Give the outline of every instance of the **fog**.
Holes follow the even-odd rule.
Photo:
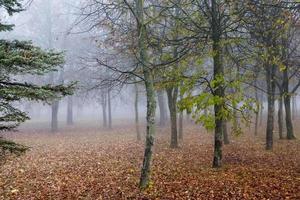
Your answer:
[[[97,46],[97,40],[102,40],[103,34],[100,28],[88,31],[89,27],[84,24],[78,23],[81,19],[83,6],[85,1],[73,0],[35,0],[23,2],[25,11],[9,16],[5,15],[5,19],[8,23],[15,24],[13,31],[7,32],[2,32],[0,36],[6,39],[30,40],[35,45],[41,47],[46,50],[63,51],[65,56],[65,64],[54,73],[54,84],[69,83],[73,81],[77,82],[75,94],[72,96],[73,104],[72,103],[74,123],[81,121],[93,121],[102,124],[103,118],[101,102],[101,90],[109,87],[111,91],[111,113],[113,120],[119,121],[126,118],[129,121],[134,119],[134,87],[131,85],[121,85],[121,87],[114,87],[113,81],[110,86],[101,83],[105,78],[102,72],[111,73],[103,66],[97,66],[94,60],[97,56],[99,57],[104,50]],[[51,123],[51,115],[53,111],[51,107],[51,103],[22,101],[15,106],[28,113],[31,119],[29,122],[49,122],[49,128]],[[42,76],[20,76],[15,78],[39,84],[46,84],[51,83],[50,74]],[[68,96],[59,101],[58,118],[58,122],[66,122],[67,118]],[[139,103],[139,110],[142,121],[145,117],[145,98],[141,87]]]
[[[300,151],[300,124],[299,99],[300,77],[300,1],[214,0],[0,0],[0,200],[55,199],[117,200],[122,199],[204,199],[300,199]]]

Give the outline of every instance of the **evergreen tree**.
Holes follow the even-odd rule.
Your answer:
[[[22,75],[43,75],[48,72],[55,71],[57,66],[62,64],[64,61],[63,54],[51,51],[47,52],[38,47],[34,46],[31,42],[14,40],[13,41],[5,40],[0,40],[0,131],[5,131],[14,129],[21,123],[28,119],[29,119],[28,115],[14,106],[16,102],[23,100],[51,102],[49,101],[71,94],[73,89],[73,84],[68,86],[58,85],[38,85],[31,83],[25,82],[17,78]],[[27,147],[8,141],[1,137],[0,138],[0,150],[5,153],[9,152],[18,154],[25,151]],[[5,10],[9,16],[19,12],[23,11],[21,3],[17,0],[7,0],[5,1],[0,1],[0,9]],[[0,23],[0,32],[12,30],[14,25],[8,24]]]

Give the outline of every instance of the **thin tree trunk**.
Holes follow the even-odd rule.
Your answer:
[[[149,61],[147,53],[147,47],[146,43],[147,39],[146,30],[146,25],[144,21],[144,0],[136,0],[136,15],[138,20],[137,24],[138,36],[138,43],[139,57],[143,71],[144,81],[146,90],[147,104],[147,115],[146,120],[147,124],[146,137],[146,143],[144,155],[143,163],[141,171],[141,175],[139,185],[140,188],[143,189],[147,188],[149,186],[150,178],[150,170],[152,158],[152,153],[153,155],[152,148],[154,143],[155,125],[155,117],[156,105],[154,85],[152,76],[151,71],[147,65]]]
[[[110,91],[111,92],[109,88],[107,92],[108,98],[107,96],[108,110],[108,128],[111,129],[112,129],[112,116],[111,101],[111,95]]]
[[[159,109],[160,113],[159,111],[160,115],[160,120],[159,125],[161,126],[165,126],[166,122],[166,113],[165,104],[164,91],[162,90],[160,90],[157,92],[158,100]]]
[[[258,134],[258,125],[259,115],[259,111],[258,111],[256,112],[255,113],[255,126],[254,135],[257,136]]]
[[[141,141],[141,135],[139,127],[139,116],[138,105],[138,101],[139,97],[138,88],[137,84],[135,84],[135,100],[134,104],[135,110],[135,123],[137,138],[138,141]]]
[[[283,105],[282,96],[280,96],[278,102],[278,127],[279,135],[279,139],[283,139]]]
[[[56,100],[52,103],[51,108],[52,112],[51,125],[51,132],[55,133],[56,132],[58,131],[58,116],[59,102],[60,101]]]
[[[263,116],[264,105],[263,107],[263,102],[261,99],[260,106],[260,127],[263,123],[264,115]]]
[[[168,99],[168,104],[170,113],[171,125],[171,136],[170,147],[172,148],[176,148],[178,147],[178,143],[177,126],[177,110],[176,105],[178,92],[178,88],[168,88],[167,90],[166,88]]]
[[[67,125],[72,125],[74,124],[73,117],[73,96],[68,96],[67,107]]]
[[[107,113],[106,111],[107,107],[107,103],[106,94],[103,90],[101,95],[102,95],[101,103],[102,109],[103,127],[106,128],[107,128]]]
[[[258,109],[255,113],[255,126],[254,135],[257,136],[258,134],[258,124],[259,114],[260,106],[258,106]],[[258,105],[259,105],[258,91],[257,86],[257,79],[258,73],[256,73],[255,84],[255,98]]]
[[[183,111],[180,111],[179,116],[179,124],[178,127],[179,125],[178,130],[179,139],[182,140],[183,138]]]

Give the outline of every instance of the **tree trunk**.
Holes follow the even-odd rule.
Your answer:
[[[178,131],[179,139],[182,140],[183,138],[183,111],[180,111],[179,116],[179,126]]]
[[[146,25],[144,21],[144,0],[136,0],[136,15],[138,20],[137,24],[138,36],[138,45],[140,65],[142,66],[145,86],[146,90],[147,104],[147,114],[146,121],[147,125],[146,136],[146,143],[144,155],[143,163],[141,171],[141,175],[139,185],[140,188],[143,189],[147,188],[149,186],[150,178],[150,170],[152,158],[152,147],[154,143],[155,125],[155,116],[156,106],[155,93],[153,79],[150,68],[146,65],[149,63],[147,52],[147,47],[146,43],[147,39],[146,30]]]
[[[108,111],[108,128],[111,129],[112,129],[112,117],[111,102],[111,98],[110,89],[108,89],[107,94]]]
[[[287,139],[291,140],[295,138],[293,130],[293,126],[291,114],[291,99],[290,95],[285,95],[284,98],[285,114],[286,114],[285,117],[287,133]]]
[[[107,128],[107,111],[106,113],[107,103],[106,94],[103,90],[101,95],[102,95],[101,103],[102,109],[103,127],[106,128]]]
[[[287,139],[292,140],[290,139],[295,139],[294,133],[293,130],[292,114],[291,111],[291,95],[289,92],[289,80],[287,67],[283,72],[283,81],[284,97],[285,115],[286,126],[287,134]]]
[[[224,78],[224,67],[221,61],[222,52],[222,48],[220,44],[221,37],[221,33],[220,20],[219,20],[217,4],[215,0],[212,0],[211,3],[212,23],[211,21],[212,30],[213,52],[214,52],[213,57],[214,76],[214,80],[216,80],[215,92],[215,96],[220,98],[223,100],[225,93],[224,87],[222,81],[219,80]],[[222,116],[223,103],[219,103],[214,105],[215,119],[215,125],[214,150],[213,167],[217,168],[222,166],[222,162],[223,130],[223,114]]]
[[[58,116],[59,102],[60,101],[56,100],[52,103],[51,108],[52,112],[51,125],[51,132],[55,133],[56,132],[58,131]]]
[[[260,106],[258,106],[258,110],[255,112],[255,126],[254,135],[257,136],[258,134],[258,124],[259,114]],[[259,105],[258,91],[257,86],[257,75],[256,73],[255,84],[255,97],[257,104],[258,105]]]
[[[54,100],[51,106],[52,113],[51,122],[51,130],[53,133],[58,131],[58,116],[59,104],[59,100]],[[59,76],[58,80],[59,84],[63,84],[64,80],[63,74],[64,75],[63,69],[59,72]],[[52,84],[55,84],[54,73],[53,73],[49,76],[51,76],[51,80]]]
[[[68,97],[67,106],[67,125],[72,125],[74,124],[73,117],[73,97],[71,96]]]
[[[280,96],[278,102],[278,127],[279,135],[279,139],[283,139],[283,105],[282,96]]]
[[[141,135],[139,127],[139,118],[138,103],[139,94],[138,91],[138,86],[139,85],[135,84],[135,100],[134,104],[135,110],[135,123],[137,138],[138,141],[141,141]]]
[[[274,71],[274,66],[267,66],[266,72],[267,92],[268,109],[267,112],[268,113],[267,118],[266,140],[266,148],[267,150],[271,150],[273,147],[273,140],[274,122],[275,104],[275,90]]]
[[[176,148],[178,147],[178,143],[177,126],[177,107],[176,107],[178,92],[178,88],[169,88],[167,89],[168,103],[170,113],[171,125],[171,138],[170,147],[172,148]]]
[[[263,101],[261,98],[260,107],[260,126],[262,126],[264,117],[263,114],[264,106],[263,105]]]
[[[255,113],[255,121],[254,134],[256,137],[258,134],[258,125],[259,115],[259,111],[258,111],[256,112]]]
[[[159,125],[161,126],[165,126],[166,122],[166,114],[165,103],[164,92],[163,90],[159,90],[157,93],[158,98],[158,102],[160,114],[160,120]]]

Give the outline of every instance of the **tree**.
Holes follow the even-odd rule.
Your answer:
[[[136,83],[134,84],[135,94],[134,104],[135,116],[135,124],[137,137],[137,141],[141,141],[141,136],[139,124],[139,111],[138,107],[139,99],[139,95],[138,84]]]
[[[161,126],[165,126],[167,120],[167,116],[165,106],[165,100],[164,91],[162,90],[158,90],[157,93],[158,104],[160,117],[159,124]]]
[[[64,62],[62,54],[51,51],[47,52],[38,47],[34,46],[31,42],[13,40],[15,41],[4,40],[0,40],[0,64],[1,68],[0,73],[0,92],[1,96],[0,101],[0,111],[1,115],[0,120],[0,130],[5,131],[14,129],[21,123],[30,118],[28,115],[14,106],[14,103],[22,100],[41,101],[49,102],[55,99],[68,95],[72,93],[73,85],[66,86],[60,85],[38,85],[31,82],[25,82],[21,79],[14,78],[18,75],[42,75],[49,72],[55,71],[57,66]],[[27,148],[21,145],[19,145],[13,142],[7,141],[2,138],[0,140],[0,148],[5,151],[16,153],[24,152]],[[23,10],[21,4],[15,0],[0,2],[0,8],[6,10],[9,15],[12,15]],[[4,24],[0,23],[0,31],[12,31],[13,25]]]
[[[290,91],[288,82],[289,77],[288,72],[293,70],[288,63],[289,62],[286,58],[286,52],[284,52],[290,48],[285,44],[285,46],[282,42],[286,36],[291,17],[290,11],[298,7],[294,7],[293,2],[286,2],[274,0],[266,2],[259,2],[250,0],[245,2],[247,13],[245,17],[245,26],[251,37],[249,40],[254,48],[252,50],[256,51],[257,60],[259,60],[264,71],[267,90],[266,89],[268,108],[266,135],[266,149],[269,150],[273,148],[274,117],[275,113],[276,85],[279,89],[279,114],[280,132],[282,132],[282,110],[280,101],[283,97],[286,107],[286,123],[287,131],[290,135],[293,130],[290,112],[290,94],[295,92],[294,90]],[[278,83],[278,80],[283,80],[283,83]],[[281,73],[281,77],[277,75]]]
[[[140,180],[140,188],[147,188],[150,182],[150,169],[152,157],[152,147],[154,143],[155,125],[155,114],[156,106],[155,93],[153,79],[148,63],[149,63],[147,52],[147,45],[146,43],[147,39],[146,24],[144,18],[144,0],[136,0],[135,11],[137,27],[138,37],[138,47],[140,64],[143,70],[143,74],[146,91],[147,101],[147,112],[146,119],[147,123],[146,138],[146,144],[145,148],[143,164],[142,169]]]

